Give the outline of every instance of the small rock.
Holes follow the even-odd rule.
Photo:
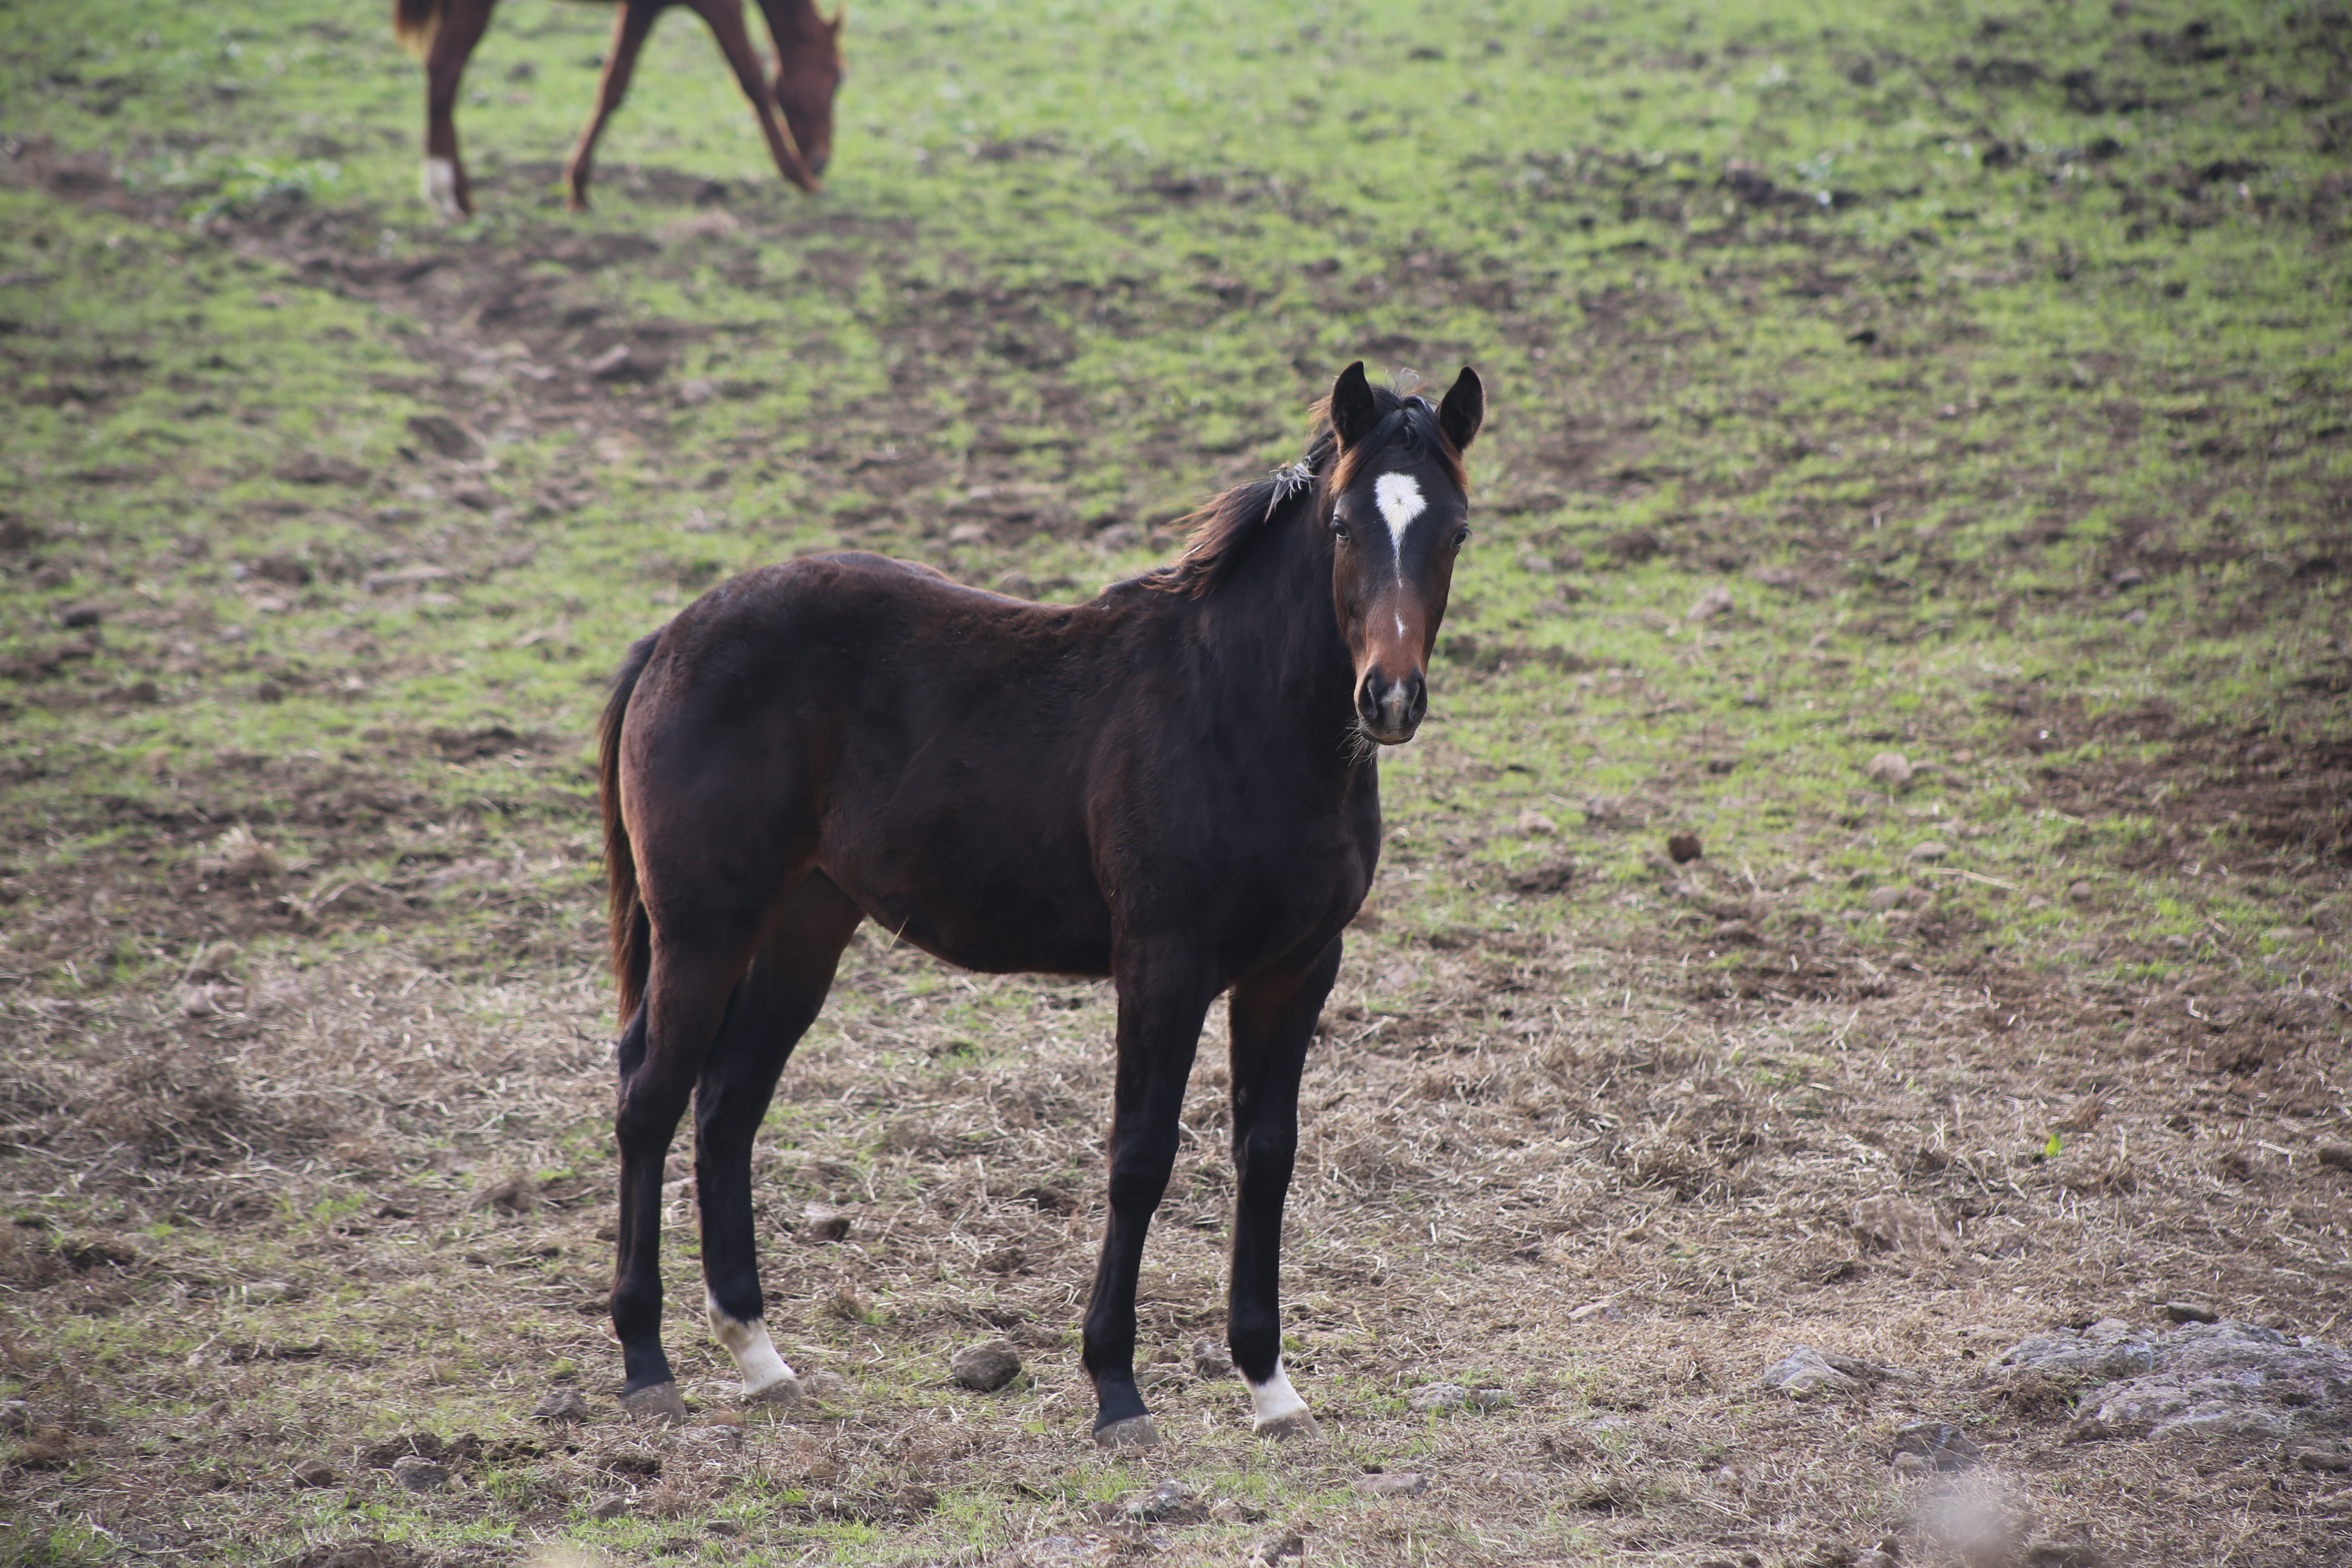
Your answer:
[[[1914,900],[1914,890],[1906,887],[1882,887],[1872,890],[1866,900],[1867,907],[1875,911],[1882,912],[1906,906]]]
[[[1423,1495],[1429,1490],[1429,1481],[1425,1476],[1417,1471],[1377,1473],[1360,1478],[1354,1483],[1354,1489],[1360,1495],[1374,1499],[1387,1499]]]
[[[1898,790],[1907,787],[1913,780],[1914,769],[1907,758],[1899,752],[1886,751],[1873,755],[1865,765],[1864,772],[1868,777],[1892,790]]]
[[[959,524],[950,530],[947,539],[950,544],[962,545],[983,543],[989,540],[991,530],[986,523],[971,521]]]
[[[293,1292],[292,1288],[287,1281],[266,1279],[249,1282],[242,1287],[241,1294],[248,1304],[272,1304],[287,1300]]]
[[[1917,1454],[1906,1452],[1894,1455],[1891,1461],[1891,1468],[1897,1476],[1908,1479],[1922,1476],[1930,1473],[1932,1467],[1927,1459]]]
[[[1519,835],[1549,837],[1558,834],[1558,825],[1545,814],[1531,808],[1520,813],[1516,820],[1515,829]]]
[[[1469,1393],[1461,1385],[1446,1383],[1423,1385],[1407,1395],[1408,1408],[1418,1412],[1432,1413],[1460,1409],[1467,1401]]]
[[[1734,919],[1718,923],[1713,930],[1712,941],[1727,943],[1742,943],[1756,940],[1755,927],[1748,921]]]
[[[85,604],[66,606],[58,612],[58,618],[60,625],[68,629],[98,626],[103,619],[103,611],[97,605]]]
[[[1251,1551],[1251,1563],[1270,1567],[1286,1560],[1303,1560],[1305,1544],[1302,1537],[1297,1531],[1288,1531],[1268,1537],[1255,1544]]]
[[[411,1492],[426,1493],[442,1490],[449,1482],[450,1473],[446,1467],[421,1456],[410,1455],[396,1459],[392,1466],[393,1477],[399,1485]]]
[[[828,1204],[813,1201],[804,1205],[803,1226],[809,1236],[815,1239],[837,1242],[846,1237],[852,1228],[853,1217],[850,1212]]]
[[[950,1371],[958,1384],[976,1392],[992,1392],[1003,1388],[1021,1373],[1022,1363],[1012,1344],[999,1338],[975,1344],[956,1352],[950,1363]]]
[[[0,1432],[12,1436],[21,1436],[33,1431],[35,1425],[30,1404],[23,1399],[11,1399],[0,1402]]]
[[[615,1494],[600,1500],[589,1509],[591,1518],[602,1521],[608,1521],[622,1517],[627,1513],[629,1509],[629,1500],[624,1496]]]
[[[334,1468],[323,1460],[312,1459],[296,1465],[291,1473],[296,1485],[304,1488],[329,1488],[340,1484],[341,1477]]]
[[[1507,1390],[1497,1387],[1486,1387],[1471,1390],[1466,1403],[1469,1407],[1483,1412],[1493,1412],[1507,1408],[1514,1403]]]
[[[633,357],[627,345],[615,345],[588,361],[584,367],[592,379],[601,381],[617,381],[630,378],[633,369]]]
[[[2220,1314],[2210,1307],[2200,1302],[2186,1300],[2173,1300],[2163,1303],[2159,1309],[2163,1315],[2174,1323],[2214,1323],[2220,1321]]]
[[[1028,574],[1016,568],[1001,573],[995,584],[996,591],[1008,596],[1026,600],[1034,600],[1037,592],[1034,579]]]
[[[1801,1399],[1821,1393],[1844,1393],[1862,1387],[1861,1381],[1835,1369],[1819,1352],[1809,1346],[1797,1346],[1761,1375],[1762,1385]]]
[[[2319,1472],[2344,1472],[2352,1469],[2352,1450],[2314,1448],[2298,1451],[2294,1458],[2298,1468]]]
[[[1171,1478],[1162,1481],[1150,1492],[1129,1502],[1124,1511],[1129,1521],[1145,1523],[1193,1523],[1208,1518],[1208,1510],[1184,1485]]]
[[[1191,1348],[1194,1375],[1203,1379],[1220,1379],[1231,1376],[1234,1371],[1234,1363],[1227,1347],[1217,1341],[1204,1337],[1195,1341]]]
[[[732,1539],[740,1537],[743,1532],[741,1525],[735,1521],[721,1519],[709,1521],[705,1526],[705,1534],[720,1539]]]
[[[2316,1145],[2315,1152],[2315,1157],[2321,1165],[2352,1172],[2352,1144],[2330,1142],[2322,1142]]]
[[[2146,580],[2144,574],[2137,569],[2124,568],[2111,574],[2110,583],[2119,590],[2126,590],[2141,585]]]
[[[1685,620],[1694,623],[1704,622],[1732,612],[1736,603],[1727,588],[1718,585],[1707,590],[1695,602],[1686,614]]]
[[[535,1405],[530,1413],[531,1420],[552,1425],[574,1425],[591,1420],[591,1411],[583,1395],[574,1388],[558,1387],[550,1391]]]
[[[718,395],[714,384],[707,378],[694,377],[684,381],[677,389],[677,401],[684,406],[698,406],[710,402]]]
[[[1940,1471],[1955,1471],[1971,1468],[1980,1456],[1980,1447],[1958,1428],[1937,1420],[1909,1423],[1897,1430],[1893,1447],[1893,1458],[1897,1461],[1906,1457],[1916,1457],[1930,1468]]]
[[[438,455],[452,459],[469,460],[482,457],[483,448],[479,437],[460,421],[445,415],[422,414],[410,416],[405,424],[410,434]]]
[[[1942,841],[1931,839],[1914,845],[1906,856],[1910,861],[1922,863],[1942,859],[1950,853],[1950,847]]]
[[[1592,1321],[1622,1321],[1626,1315],[1613,1300],[1604,1299],[1580,1306],[1569,1314],[1569,1321],[1574,1323]]]
[[[2126,624],[2136,627],[2147,626],[2150,616],[2145,607],[2136,606],[2120,618]]]
[[[2091,901],[2095,889],[2088,881],[2078,879],[2071,884],[2067,890],[2067,896],[2071,900],[2080,903]]]
[[[854,1392],[854,1386],[848,1379],[837,1373],[828,1370],[820,1370],[805,1374],[801,1381],[803,1393],[807,1398],[821,1401],[847,1399]]]
[[[1695,834],[1685,833],[1671,836],[1667,841],[1667,854],[1675,864],[1684,864],[1703,858],[1704,850],[1700,837]]]

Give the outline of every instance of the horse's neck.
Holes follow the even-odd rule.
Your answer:
[[[1229,679],[1247,681],[1252,696],[1277,710],[1283,728],[1304,738],[1318,754],[1328,739],[1333,757],[1341,755],[1340,739],[1353,724],[1353,668],[1333,606],[1331,559],[1314,501],[1306,511],[1274,525],[1276,536],[1266,538],[1207,598],[1193,603],[1204,640],[1215,646],[1213,664]]]

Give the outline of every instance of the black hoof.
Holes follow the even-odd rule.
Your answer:
[[[1160,1439],[1153,1419],[1147,1414],[1119,1420],[1097,1427],[1093,1434],[1095,1444],[1105,1449],[1156,1447]]]
[[[683,1425],[688,1418],[688,1408],[675,1381],[668,1381],[625,1393],[619,1398],[620,1406],[625,1415],[642,1420],[657,1421],[670,1425]]]

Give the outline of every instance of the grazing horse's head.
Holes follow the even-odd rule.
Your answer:
[[[1466,366],[1435,408],[1422,397],[1374,391],[1358,362],[1339,375],[1327,406],[1339,457],[1328,481],[1328,523],[1334,541],[1333,594],[1339,619],[1354,664],[1357,728],[1365,738],[1385,745],[1411,740],[1426,710],[1428,662],[1445,608],[1456,554],[1468,536],[1466,483],[1462,458],[1482,425],[1485,402],[1482,383]]]
[[[834,126],[834,102],[840,83],[846,73],[838,41],[846,8],[839,8],[829,21],[821,16],[813,2],[805,5],[792,42],[778,35],[779,58],[773,93],[803,162],[812,176],[821,176],[829,162]]]

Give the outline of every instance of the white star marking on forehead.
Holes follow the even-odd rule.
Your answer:
[[[1416,480],[1409,475],[1393,472],[1380,476],[1374,485],[1375,502],[1392,534],[1400,576],[1402,573],[1403,543],[1408,526],[1426,510],[1427,503]]]

